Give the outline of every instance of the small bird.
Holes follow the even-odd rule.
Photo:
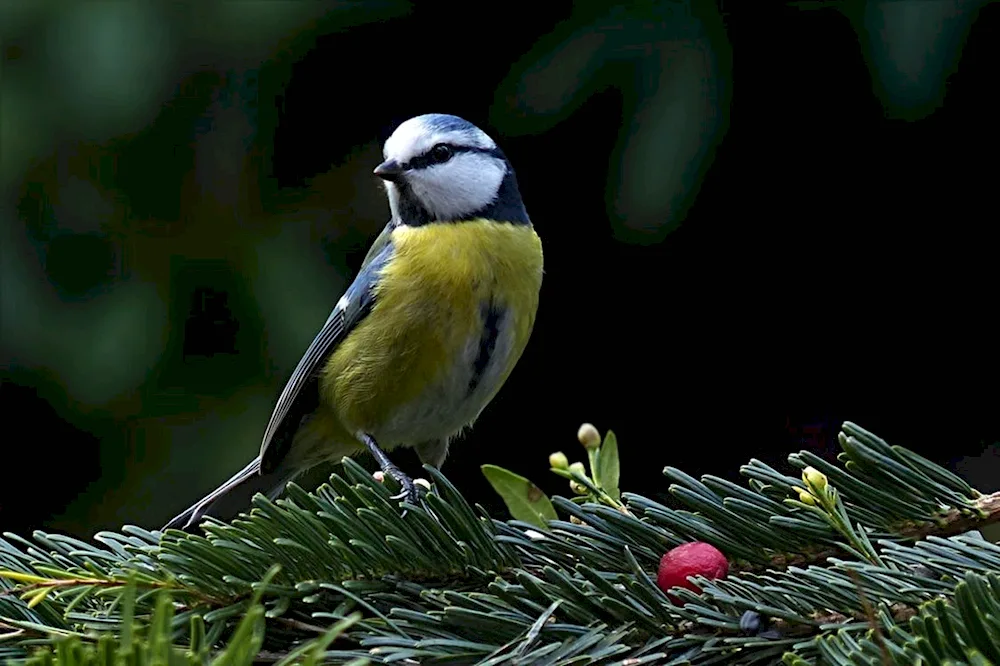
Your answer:
[[[288,482],[315,465],[368,450],[385,473],[395,478],[403,490],[395,499],[416,498],[416,486],[385,454],[398,447],[414,447],[421,462],[440,468],[447,456],[451,440],[474,422],[506,380],[524,350],[534,326],[543,272],[542,246],[525,209],[512,166],[497,144],[480,128],[454,115],[426,114],[402,122],[384,144],[383,161],[373,171],[384,183],[392,216],[368,252],[360,270],[301,359],[281,393],[266,428],[259,455],[241,471],[164,526],[192,531],[206,514],[225,521],[248,509],[256,492],[276,498]]]

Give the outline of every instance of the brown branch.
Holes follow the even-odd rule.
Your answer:
[[[949,509],[937,522],[921,523],[914,524],[907,529],[903,529],[900,533],[905,536],[917,539],[922,539],[931,534],[944,537],[953,536],[994,523],[1000,522],[1000,492],[987,495],[982,495],[973,502],[979,515],[972,515],[955,508]]]
[[[891,666],[893,662],[884,638],[881,625],[878,621],[873,607],[867,598],[860,580],[860,577],[855,570],[849,570],[848,572],[854,583],[858,592],[860,601],[867,621],[871,629],[873,638],[879,649],[881,659],[883,666]]]
[[[270,650],[260,650],[254,658],[254,663],[275,663],[287,657],[289,653],[269,651]]]
[[[274,619],[279,623],[291,628],[302,631],[316,633],[322,635],[330,628],[328,627],[323,627],[291,618],[279,617]]]
[[[896,526],[895,533],[900,536],[915,541],[934,535],[944,537],[954,536],[995,523],[1000,522],[1000,492],[980,496],[974,501],[975,513],[953,507],[935,520],[925,521],[908,521]],[[744,572],[756,573],[769,569],[783,569],[793,566],[803,567],[813,564],[822,564],[831,557],[844,556],[845,552],[836,547],[825,547],[806,550],[800,553],[777,553],[772,556],[769,564],[763,565],[739,562],[733,565],[732,570],[737,573]]]
[[[0,591],[0,597],[16,594],[21,595],[27,592],[45,588],[53,589],[68,588],[79,586],[88,586],[108,588],[127,587],[128,581],[112,579],[73,578],[75,579],[49,579],[24,585],[19,585]],[[167,582],[136,581],[136,586],[151,589],[163,589],[185,593],[205,603],[218,606],[226,605],[236,600],[227,601],[208,596],[195,589]]]

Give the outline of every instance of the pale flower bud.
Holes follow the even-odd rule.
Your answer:
[[[601,440],[599,432],[592,424],[585,423],[578,429],[578,439],[583,446],[588,450],[597,448],[601,445]]]
[[[558,469],[568,469],[569,465],[567,456],[562,452],[554,452],[549,457],[549,463],[551,468]]]
[[[804,469],[802,473],[802,478],[804,482],[817,492],[821,493],[827,489],[828,481],[826,475],[810,466]]]

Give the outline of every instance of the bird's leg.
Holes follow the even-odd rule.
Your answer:
[[[415,501],[419,499],[418,489],[414,481],[397,467],[380,448],[372,436],[364,432],[359,432],[356,436],[365,446],[375,459],[384,473],[390,476],[400,484],[402,490],[399,494],[391,497],[395,499]]]

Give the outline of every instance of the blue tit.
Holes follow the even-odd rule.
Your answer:
[[[369,451],[384,472],[400,482],[403,497],[415,498],[416,486],[385,455],[396,447],[413,447],[422,462],[440,468],[447,456],[450,442],[475,421],[505,382],[527,345],[536,317],[543,272],[542,246],[523,204],[513,168],[497,144],[478,127],[453,115],[430,114],[414,117],[400,124],[384,144],[383,161],[373,172],[384,182],[392,217],[370,249],[358,273],[303,356],[280,395],[265,430],[259,456],[221,486],[169,522],[165,528],[191,529],[207,514],[226,521],[249,508],[252,497],[259,492],[275,498],[289,481],[317,464]]]

